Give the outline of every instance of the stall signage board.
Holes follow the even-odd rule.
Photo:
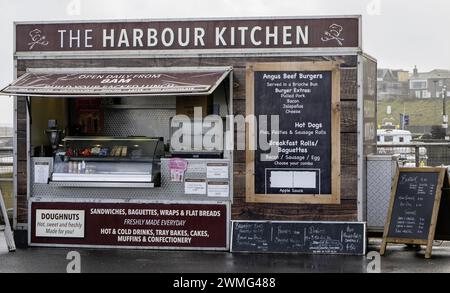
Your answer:
[[[254,202],[303,203],[340,203],[340,124],[339,101],[339,70],[335,62],[305,62],[303,63],[260,63],[250,64],[247,70],[247,114],[255,114],[256,126],[250,130],[247,142],[247,201]],[[265,141],[270,148],[263,149],[261,143]],[[253,151],[250,142],[253,138],[256,143]],[[278,118],[278,127],[276,127],[276,121],[273,117]],[[267,126],[262,125],[267,120]],[[255,130],[253,137],[251,130]]]
[[[233,221],[232,229],[232,251],[235,252],[278,253],[282,252],[291,253],[363,255],[366,250],[365,222],[309,222],[243,221]]]
[[[53,52],[80,52],[137,51],[178,50],[182,53],[188,53],[194,50],[203,50],[277,49],[338,48],[361,48],[360,27],[360,16],[351,16],[349,17],[285,18],[232,19],[188,20],[172,20],[99,22],[59,23],[17,23],[15,27],[16,43],[15,42],[16,53]]]
[[[55,72],[50,70],[43,72],[27,72],[12,84],[0,91],[5,94],[38,95],[97,95],[101,94],[110,95],[139,94],[137,95],[162,94],[205,93],[214,89],[217,85],[229,72],[229,68],[222,68],[214,70],[192,70],[188,72],[163,70],[147,69],[146,71],[140,70],[141,71],[124,70],[120,72],[115,71],[93,72],[86,69],[83,73],[75,72]]]
[[[186,248],[227,250],[228,246],[227,239],[227,204],[177,204],[131,203],[45,202],[31,202],[31,245],[66,246],[76,245],[113,247],[168,248]]]
[[[446,168],[399,168],[393,182],[391,194],[391,199],[381,247],[381,254],[384,255],[387,243],[399,243],[423,245],[427,246],[425,255],[426,259],[431,257],[433,239],[434,241],[438,218],[446,214],[439,213],[442,197],[442,190],[448,187],[448,176]]]

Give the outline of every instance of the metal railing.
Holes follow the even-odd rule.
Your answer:
[[[10,214],[12,211],[12,207],[11,207],[13,195],[13,166],[14,162],[13,157],[13,152],[14,150],[12,146],[10,146],[10,142],[14,138],[10,136],[0,136],[0,188],[2,191],[5,201],[10,203],[7,210]]]
[[[435,166],[450,166],[450,142],[412,142],[414,143],[402,144],[377,144],[377,154],[390,155],[399,155],[399,162],[403,162],[404,165],[408,167]]]

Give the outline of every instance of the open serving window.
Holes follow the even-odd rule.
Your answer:
[[[167,68],[97,68],[31,69],[0,93],[6,95],[24,96],[27,102],[28,193],[29,233],[29,245],[58,246],[82,245],[95,247],[102,246],[228,250],[230,209],[233,190],[233,152],[224,147],[233,143],[233,124],[226,119],[232,112],[232,67],[172,67]],[[212,138],[210,128],[221,130]],[[70,221],[62,223],[60,217],[72,217]],[[122,234],[108,234],[114,230]]]
[[[2,94],[25,96],[28,104],[30,135],[29,139],[30,157],[30,197],[80,197],[79,188],[89,188],[89,192],[81,193],[88,197],[105,197],[169,200],[183,199],[208,200],[215,197],[231,199],[230,174],[233,153],[224,149],[227,138],[225,134],[232,129],[232,124],[228,125],[225,118],[232,110],[232,82],[229,67],[173,68],[150,68],[34,69],[30,70],[9,86],[2,90]],[[213,147],[203,146],[205,139],[212,140],[205,133],[218,122],[224,131],[219,139],[215,138]],[[213,167],[222,166],[223,178],[207,178]],[[204,125],[202,120],[211,114],[213,119]],[[123,188],[131,188],[130,192],[124,192]],[[201,119],[194,119],[194,114],[198,114]],[[122,188],[116,192],[113,188]]]

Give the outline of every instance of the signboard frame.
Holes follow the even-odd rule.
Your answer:
[[[265,251],[257,250],[259,251],[246,250],[242,250],[236,249],[236,246],[234,242],[234,236],[235,224],[240,223],[247,223],[274,224],[296,224],[329,225],[341,225],[345,224],[352,225],[361,225],[363,233],[362,242],[362,250],[361,254],[355,253],[356,254],[346,253],[318,253],[316,254],[329,255],[365,255],[367,251],[367,222],[330,221],[297,221],[257,220],[232,220],[231,225],[230,248],[232,253],[262,253],[266,254],[281,253],[290,253],[309,254],[309,253],[300,251],[296,252],[289,251],[280,252],[282,251]],[[310,253],[311,255],[315,253]]]
[[[254,73],[260,71],[277,71],[281,72],[290,71],[297,71],[301,72],[314,71],[331,71],[331,135],[331,160],[330,164],[331,172],[331,194],[255,194],[255,151],[250,149],[250,138],[256,137],[251,125],[247,124],[246,129],[246,201],[257,203],[285,203],[308,204],[340,204],[341,171],[340,128],[340,77],[339,62],[329,61],[321,62],[273,62],[251,63],[247,64],[246,73],[246,112],[247,116],[255,115],[255,96]]]
[[[67,248],[71,247],[90,248],[105,248],[109,249],[113,248],[122,249],[162,250],[182,250],[215,251],[230,251],[231,211],[231,203],[228,201],[206,201],[202,202],[186,201],[130,200],[117,200],[105,199],[97,200],[93,199],[61,198],[58,199],[52,198],[39,199],[33,198],[28,201],[28,209],[32,214],[33,210],[33,204],[57,205],[64,204],[86,205],[105,204],[112,204],[120,206],[137,205],[166,205],[168,208],[171,205],[224,206],[226,211],[225,216],[225,229],[224,233],[226,238],[224,246],[217,247],[209,246],[181,246],[145,245],[135,245],[131,244],[127,245],[107,244],[96,244],[90,243],[78,244],[58,243],[58,241],[43,243],[33,241],[33,220],[31,214],[28,218],[27,231],[28,240],[27,245],[31,247],[50,247]],[[88,221],[85,218],[85,225],[88,225]],[[65,239],[63,238],[59,238],[55,237],[55,239]]]
[[[381,246],[380,251],[380,255],[384,255],[386,250],[387,243],[413,244],[414,245],[426,245],[425,258],[431,258],[433,242],[435,239],[435,235],[442,193],[442,189],[444,186],[444,182],[448,177],[446,168],[398,168],[392,184],[390,202]],[[394,204],[395,203],[398,181],[401,173],[438,173],[438,181],[436,187],[436,191],[433,206],[433,210],[427,239],[399,238],[401,237],[389,237],[389,229],[391,224]]]
[[[201,53],[204,57],[205,51],[212,56],[223,55],[240,55],[250,53],[260,56],[261,53],[268,54],[278,53],[298,55],[299,51],[310,55],[313,50],[318,56],[322,53],[325,55],[338,52],[345,55],[352,55],[360,53],[362,49],[362,16],[354,14],[346,15],[306,16],[259,17],[229,17],[225,18],[217,17],[195,18],[177,18],[144,20],[140,19],[133,19],[58,21],[20,21],[14,22],[14,44],[14,56],[19,59],[28,59],[41,58],[44,56],[51,57],[55,59],[61,58],[65,59],[70,58],[82,58],[88,56],[98,58],[123,58],[126,54],[128,59],[132,56],[149,57],[157,58],[170,56],[172,57],[187,56],[198,57]],[[222,48],[218,47],[187,49],[188,48],[172,49],[159,49],[145,50],[145,48],[132,48],[124,50],[99,50],[89,47],[88,50],[67,50],[43,51],[39,50],[39,44],[32,50],[21,51],[17,44],[17,39],[24,35],[16,31],[19,26],[30,26],[34,29],[42,30],[49,25],[58,25],[66,29],[71,27],[74,29],[78,26],[88,26],[86,25],[99,26],[106,24],[112,26],[123,25],[129,25],[133,23],[146,23],[150,25],[161,25],[172,22],[192,23],[205,22],[211,24],[225,22],[238,26],[250,22],[272,22],[277,20],[282,21],[292,20],[293,21],[326,21],[332,19],[339,25],[343,21],[357,21],[357,27],[353,28],[351,33],[357,37],[357,42],[353,45],[341,45],[337,42],[331,41],[334,45],[330,46],[310,47],[298,46],[291,48]],[[43,32],[46,37],[44,41],[49,39],[44,30]],[[80,36],[85,38],[84,33]],[[30,37],[27,33],[26,38]]]

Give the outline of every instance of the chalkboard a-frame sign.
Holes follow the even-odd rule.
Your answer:
[[[438,217],[448,217],[448,212],[440,209],[443,191],[448,190],[448,176],[447,169],[443,168],[399,168],[394,179],[391,192],[391,198],[380,251],[381,256],[385,254],[387,243],[396,243],[422,245],[426,245],[425,258],[431,258],[433,240],[437,240],[434,234],[439,235]]]
[[[326,62],[253,63],[247,64],[246,81],[246,112],[248,116],[254,115],[255,126],[247,123],[246,160],[246,202],[314,204],[340,204],[340,77],[339,62]],[[277,147],[277,156],[274,160],[271,149],[262,150],[260,141],[267,141],[268,145]],[[272,128],[272,115],[279,115],[279,130]],[[262,127],[262,117],[266,117],[267,127]],[[274,137],[273,133],[278,134],[278,138]]]

